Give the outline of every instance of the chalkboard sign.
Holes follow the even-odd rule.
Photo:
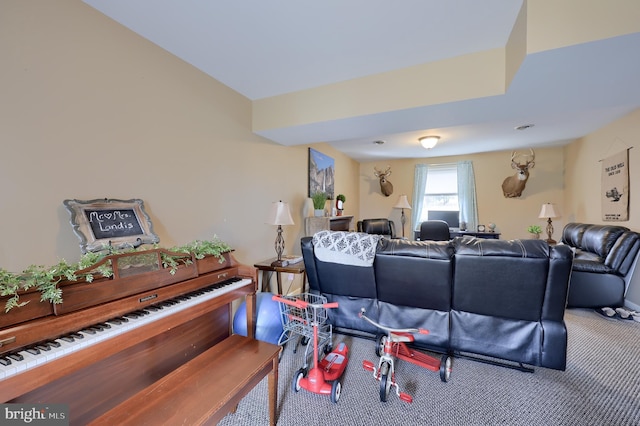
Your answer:
[[[109,199],[84,200],[65,200],[64,204],[71,215],[71,223],[74,231],[81,241],[80,246],[83,253],[91,251],[99,251],[112,248],[119,248],[136,247],[142,244],[153,244],[159,242],[159,238],[153,233],[151,221],[144,210],[143,201],[138,199],[125,200]]]
[[[124,237],[139,235],[143,234],[139,221],[133,209],[110,209],[100,210],[86,209],[84,212],[93,233],[96,239]]]

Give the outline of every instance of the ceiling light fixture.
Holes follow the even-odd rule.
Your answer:
[[[440,138],[439,136],[424,136],[426,137],[421,137],[418,139],[423,147],[426,149],[430,149],[436,146]]]
[[[516,130],[524,130],[528,129],[535,126],[533,125],[535,124],[524,124],[526,125],[521,125],[514,128]]]

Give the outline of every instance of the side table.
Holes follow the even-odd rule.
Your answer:
[[[281,267],[270,265],[274,261],[278,258],[273,258],[254,264],[254,266],[257,270],[262,272],[262,287],[261,291],[265,292],[270,290],[269,286],[270,282],[269,277],[272,272],[276,272],[278,295],[282,295],[282,284],[281,273],[296,274],[302,274],[302,292],[305,292],[306,282],[306,273],[304,263],[304,261],[301,261]]]

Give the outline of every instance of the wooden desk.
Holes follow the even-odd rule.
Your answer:
[[[93,421],[90,425],[158,425],[162,424],[189,425],[216,424],[230,412],[234,412],[240,400],[264,378],[268,375],[270,425],[276,425],[278,369],[280,346],[238,335],[232,335],[115,407]]]
[[[482,232],[462,231],[458,231],[454,232],[451,232],[451,237],[453,238],[459,236],[471,236],[479,238],[490,239],[499,239],[500,237],[500,233],[498,232]]]
[[[282,284],[281,273],[285,273],[302,274],[302,292],[305,292],[306,282],[306,273],[304,263],[303,261],[282,267],[271,266],[271,263],[277,259],[273,258],[255,264],[254,266],[258,271],[262,271],[262,292],[270,291],[270,273],[275,272],[276,274],[278,295],[282,295]]]

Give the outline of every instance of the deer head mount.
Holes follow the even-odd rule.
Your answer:
[[[391,173],[390,166],[387,167],[384,172],[377,169],[377,167],[374,167],[374,175],[378,178],[380,182],[380,186],[382,194],[388,197],[393,193],[393,187],[392,183],[387,180],[387,178]]]
[[[530,147],[530,154],[519,154],[515,151],[512,152],[511,159],[511,167],[516,170],[515,175],[510,176],[505,179],[502,184],[503,195],[507,198],[513,198],[520,197],[526,185],[526,183],[529,177],[529,170],[535,166],[535,152]],[[517,162],[516,157],[525,157],[526,159],[524,163]]]

